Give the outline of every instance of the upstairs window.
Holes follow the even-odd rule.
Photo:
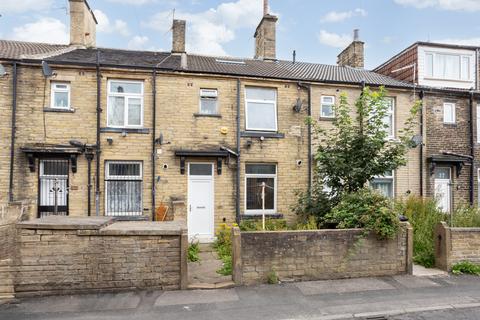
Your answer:
[[[70,109],[70,84],[66,83],[60,83],[52,82],[51,85],[51,102],[50,107],[56,109]]]
[[[455,124],[456,120],[456,111],[455,109],[456,107],[454,103],[444,103],[443,110],[443,122],[447,124]]]
[[[322,96],[321,99],[321,118],[334,118],[335,116],[334,111],[335,97],[333,96]]]
[[[440,79],[470,81],[471,79],[471,74],[470,69],[472,61],[472,56],[468,55],[454,54],[448,54],[431,52],[427,52],[425,55],[425,71],[426,77]]]
[[[387,127],[386,129],[389,138],[394,138],[395,134],[395,121],[394,117],[395,111],[395,99],[390,97],[386,97],[388,98],[385,98],[385,102],[387,105],[387,109],[386,114],[383,120],[383,121]]]
[[[245,108],[246,116],[246,130],[261,131],[277,131],[277,89],[252,87],[246,87],[246,94]]]
[[[209,115],[215,115],[219,114],[218,107],[218,91],[215,89],[201,89],[200,92],[200,108],[199,112],[200,114]]]
[[[130,81],[112,80],[108,82],[108,88],[107,123],[109,127],[126,128],[137,128],[143,126],[143,82],[139,81]]]

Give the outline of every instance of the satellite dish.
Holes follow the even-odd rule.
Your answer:
[[[8,74],[6,71],[5,67],[1,64],[0,65],[0,77],[2,77]]]
[[[415,147],[416,147],[422,144],[423,142],[423,137],[420,135],[416,135],[412,137],[411,142],[412,146]]]
[[[42,61],[42,70],[44,77],[49,78],[47,77],[52,77],[54,74],[52,70],[46,61]]]
[[[293,105],[293,110],[298,113],[301,111],[303,104],[300,98],[298,98],[294,106]]]

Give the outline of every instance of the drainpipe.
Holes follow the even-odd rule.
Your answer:
[[[470,192],[469,197],[470,195],[470,203],[473,207],[474,201],[474,177],[475,157],[474,146],[475,148],[474,141],[474,120],[473,116],[474,100],[474,95],[473,91],[470,91],[469,103],[470,105],[470,115],[469,113],[470,121],[470,153],[471,157],[470,176]]]
[[[91,179],[91,163],[94,157],[94,153],[93,155],[92,151],[87,151],[85,155],[87,160],[87,176],[88,174],[87,181],[87,190],[88,192],[87,197],[87,201],[88,209],[87,210],[88,216],[91,216],[91,192],[92,188]]]
[[[312,142],[311,125],[310,120],[307,125],[307,130],[308,152],[308,185],[307,189],[308,195],[311,195],[312,181]],[[307,96],[308,94],[307,100],[308,98],[307,113],[308,117],[310,118],[312,114],[311,109],[311,85],[307,84],[298,83],[298,86],[307,89]]]
[[[240,169],[241,163],[240,158],[241,154],[240,147],[241,149],[240,132],[241,128],[240,127],[240,102],[241,80],[237,77],[237,93],[236,120],[236,141],[237,155],[236,166],[237,164],[236,179],[236,221],[239,225],[240,221]]]
[[[422,90],[419,95],[421,102],[421,107],[419,111],[420,112],[419,117],[420,115],[420,135],[422,139],[422,140],[419,147],[419,168],[420,178],[419,182],[420,192],[420,196],[423,197],[423,188],[424,190],[423,181],[424,170],[423,165],[424,141],[424,135],[423,112],[424,94],[425,94],[423,90]]]
[[[17,97],[17,63],[13,61],[13,66],[12,91],[12,104],[11,127],[11,137],[10,160],[10,165],[9,188],[9,202],[14,202],[13,187],[14,165],[15,147],[16,125],[16,119]]]
[[[96,114],[97,112],[96,137],[96,176],[95,195],[96,215],[99,216],[100,214],[100,164],[101,144],[100,131],[101,111],[102,113],[101,104],[101,84],[100,61],[100,52],[97,48],[96,67],[97,89],[97,107]]]
[[[156,173],[156,83],[157,71],[154,67],[152,77],[152,191],[152,221],[156,220],[155,212],[156,206],[156,181],[155,177]]]

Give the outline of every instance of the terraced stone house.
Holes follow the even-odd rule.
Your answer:
[[[420,148],[422,161],[421,173],[422,179],[420,194],[437,199],[439,207],[446,212],[450,212],[462,205],[479,203],[480,165],[479,159],[480,153],[480,117],[479,52],[480,48],[469,46],[450,45],[418,41],[374,70],[402,81],[408,81],[417,87],[416,91],[423,102],[421,135],[423,136],[423,143]]]
[[[173,21],[172,52],[131,51],[95,47],[95,17],[85,0],[70,0],[71,40],[69,46],[0,40],[0,62],[5,71],[0,78],[0,177],[0,202],[23,201],[28,204],[30,217],[58,214],[75,216],[104,215],[128,219],[185,220],[190,236],[212,239],[216,227],[223,222],[229,223],[261,214],[263,209],[270,216],[295,220],[290,207],[296,203],[295,191],[310,188],[312,172],[312,151],[316,142],[304,120],[310,114],[325,127],[332,126],[333,106],[344,91],[352,102],[359,96],[363,86],[387,87],[391,101],[391,111],[388,117],[392,138],[396,137],[414,102],[413,87],[410,83],[363,69],[363,43],[357,39],[339,56],[340,66],[277,60],[275,29],[277,18],[266,11],[255,32],[255,55],[251,58],[216,57],[196,55],[185,51],[186,21]],[[420,192],[420,149],[410,150],[408,165],[373,181],[374,185],[391,197]],[[262,186],[265,186],[265,208],[261,200]]]

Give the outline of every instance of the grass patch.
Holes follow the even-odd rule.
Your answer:
[[[480,265],[467,261],[463,261],[456,264],[452,267],[452,273],[456,275],[467,274],[480,276]]]
[[[414,239],[413,244],[414,255],[413,260],[416,263],[428,268],[434,267],[435,263],[434,240],[434,234],[435,226],[440,222],[445,220],[446,216],[441,211],[437,209],[437,205],[435,201],[431,199],[424,199],[413,196],[406,199],[405,201],[397,203],[401,212],[406,216],[407,216],[413,228]]]
[[[199,253],[200,248],[199,247],[199,243],[197,242],[193,242],[189,245],[188,250],[188,261],[191,262],[197,262],[200,260]]]

